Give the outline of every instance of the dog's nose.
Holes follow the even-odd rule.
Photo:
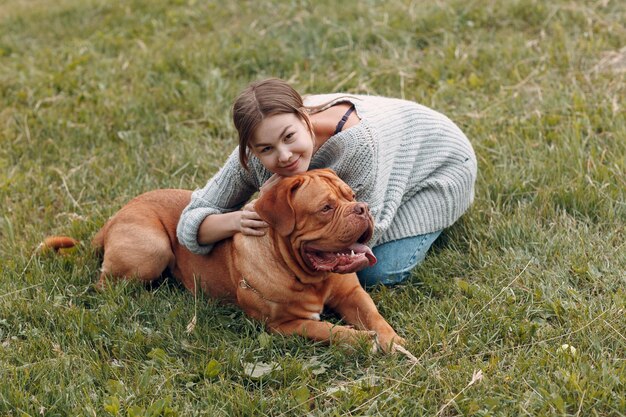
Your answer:
[[[354,206],[354,213],[358,215],[363,215],[367,213],[368,211],[368,207],[367,203],[359,202]]]

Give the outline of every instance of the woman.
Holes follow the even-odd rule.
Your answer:
[[[233,120],[239,135],[239,144],[221,169],[203,188],[194,192],[190,203],[182,213],[177,230],[178,240],[195,253],[209,253],[214,243],[239,232],[249,235],[264,235],[267,224],[255,213],[252,204],[243,204],[273,176],[272,180],[318,168],[330,167],[355,191],[358,201],[368,202],[375,224],[374,234],[369,243],[378,260],[378,264],[357,273],[363,286],[400,283],[407,278],[413,268],[423,260],[428,249],[444,229],[452,224],[467,210],[473,199],[477,166],[472,146],[457,126],[441,113],[409,101],[376,96],[333,94],[307,96],[305,100],[285,81],[273,78],[252,83],[237,98],[233,107]]]

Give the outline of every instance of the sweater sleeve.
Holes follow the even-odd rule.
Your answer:
[[[180,243],[196,254],[208,254],[215,244],[203,245],[198,244],[198,232],[201,224],[207,216],[235,211],[241,208],[246,202],[259,188],[256,177],[241,166],[238,160],[238,148],[236,148],[216,175],[208,181],[204,188],[195,190],[192,194],[191,201],[182,213],[177,226],[177,237]]]

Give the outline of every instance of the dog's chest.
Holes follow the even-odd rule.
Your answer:
[[[244,278],[242,278],[238,286],[238,303],[251,315],[261,320],[268,320],[272,321],[285,318],[314,320],[319,321],[324,307],[325,291],[320,291],[313,287],[302,288],[301,285],[297,288],[281,286],[277,287],[267,285],[261,290],[257,289],[254,285]]]
[[[273,306],[273,314],[275,317],[282,316],[282,317],[289,316],[293,318],[319,321],[321,318],[321,314],[324,308],[324,296],[314,291],[289,291],[290,295],[287,303],[278,304]]]
[[[307,290],[296,293],[293,301],[290,306],[290,308],[294,314],[301,318],[319,321],[324,308],[325,294],[314,290],[305,291]]]
[[[321,314],[323,310],[323,304],[313,303],[312,304],[308,304],[302,305],[304,318],[308,318],[307,319],[319,321],[321,318]]]

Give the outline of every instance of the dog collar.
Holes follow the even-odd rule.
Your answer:
[[[276,301],[271,300],[265,297],[254,287],[248,282],[244,276],[242,276],[241,279],[238,284],[239,288],[251,290],[253,292],[258,296],[266,301],[276,303]],[[296,275],[294,275],[294,279],[299,283],[302,285],[304,285],[299,279]]]
[[[275,302],[271,300],[270,300],[265,297],[255,288],[251,285],[249,283],[245,278],[246,277],[242,276],[240,281],[239,282],[239,287],[243,289],[249,289],[262,299],[267,301],[270,302]]]

